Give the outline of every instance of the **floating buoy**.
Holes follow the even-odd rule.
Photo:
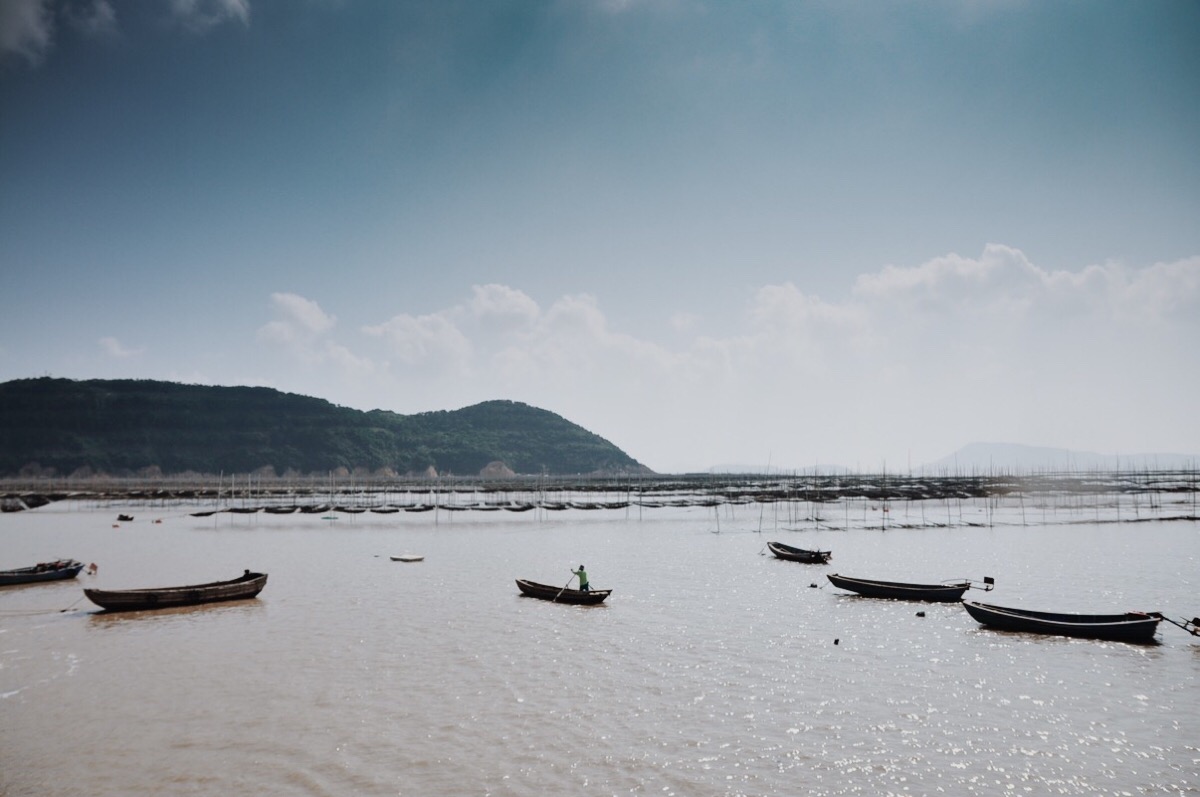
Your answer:
[[[840,639],[835,639],[834,642],[835,645],[837,645],[840,643]]]

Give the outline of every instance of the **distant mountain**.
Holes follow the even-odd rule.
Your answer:
[[[923,466],[915,472],[922,474],[956,473],[963,474],[1003,471],[1027,473],[1041,471],[1091,471],[1195,469],[1200,463],[1199,456],[1167,453],[1149,454],[1110,455],[1054,448],[1002,443],[973,443],[965,446],[953,454]]]
[[[41,378],[0,382],[0,476],[104,473],[115,475],[273,471],[277,474],[322,474],[339,469],[394,472],[401,475],[429,473],[475,475],[481,472],[556,475],[650,472],[610,442],[548,411],[513,401],[490,401],[457,410],[405,415],[379,410],[365,412],[335,405],[324,400],[258,387],[218,387],[143,380],[76,380]]]

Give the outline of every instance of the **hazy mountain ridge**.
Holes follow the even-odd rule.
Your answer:
[[[260,387],[201,386],[148,380],[73,380],[44,377],[0,383],[0,476],[105,473],[124,476],[150,470],[165,474],[273,471],[277,473],[323,473],[338,469],[414,473],[474,475],[498,462],[517,474],[556,474],[648,472],[646,468],[608,441],[551,412],[513,401],[490,401],[457,410],[404,415],[378,410],[366,412],[338,406],[324,400]]]
[[[1057,448],[1008,443],[989,443],[977,442],[966,445],[953,454],[922,466],[914,471],[926,474],[1002,471],[1026,472],[1047,471],[1068,471],[1177,470],[1195,469],[1200,463],[1200,456],[1172,453],[1105,454]]]
[[[963,475],[1008,472],[1012,473],[1163,470],[1194,470],[1200,467],[1200,456],[1174,453],[1103,454],[1058,448],[1009,443],[993,443],[975,442],[966,445],[946,457],[909,468],[886,467],[887,472],[932,476],[944,474]],[[796,475],[837,475],[872,471],[831,464],[792,468],[727,464],[709,468],[706,472],[716,474],[757,474],[781,476]]]

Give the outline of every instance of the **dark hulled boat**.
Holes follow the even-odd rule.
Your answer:
[[[612,590],[593,590],[585,591],[542,584],[522,579],[517,579],[516,583],[521,592],[527,596],[560,603],[589,605],[602,603],[611,594]]]
[[[810,550],[791,546],[778,542],[768,541],[767,548],[778,558],[790,561],[805,563],[820,564],[827,563],[831,556],[831,551]]]
[[[857,593],[865,597],[898,599],[937,602],[953,602],[961,600],[963,595],[973,584],[968,580],[955,581],[938,584],[929,584],[894,582],[852,578],[836,574],[829,574],[828,579],[836,587]],[[990,590],[995,581],[989,577],[984,579],[984,590]]]
[[[1121,614],[1104,614],[1094,615],[1044,612],[1004,607],[968,601],[964,601],[963,606],[976,621],[988,627],[1004,630],[1123,641],[1134,642],[1151,642],[1162,618],[1159,613],[1128,612]]]
[[[29,567],[0,571],[0,586],[4,586],[72,579],[76,577],[83,568],[83,563],[70,559],[39,563]]]
[[[128,611],[174,607],[254,598],[266,584],[267,574],[247,571],[241,576],[231,580],[184,586],[126,590],[111,590],[85,589],[84,593],[89,600],[108,611]]]

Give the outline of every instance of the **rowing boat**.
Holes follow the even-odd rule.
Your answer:
[[[424,555],[414,554],[403,554],[401,555],[391,555],[390,558],[392,561],[407,562],[418,562],[424,559]]]
[[[1121,614],[1074,614],[1045,612],[1003,607],[964,600],[963,606],[974,619],[985,626],[1003,630],[1136,642],[1151,642],[1163,616],[1157,613],[1129,612]]]
[[[39,563],[33,566],[9,570],[0,571],[0,586],[5,586],[70,579],[75,578],[84,566],[81,562],[71,559]]]
[[[254,598],[266,584],[267,574],[246,570],[242,576],[231,580],[184,586],[125,590],[109,590],[85,589],[84,593],[89,600],[108,611],[127,611],[164,608]]]
[[[612,590],[590,590],[586,591],[541,584],[523,579],[517,579],[516,583],[521,592],[527,596],[560,603],[589,605],[602,603],[611,594]]]
[[[883,598],[937,602],[953,602],[961,600],[964,593],[973,586],[970,580],[959,580],[933,584],[893,582],[853,578],[829,573],[828,578],[835,587],[858,593],[864,597]],[[980,589],[990,590],[995,581],[989,577],[984,579],[985,587]]]
[[[819,564],[827,563],[831,556],[831,551],[810,550],[791,546],[778,542],[768,541],[767,546],[775,556],[781,559],[797,562]]]

